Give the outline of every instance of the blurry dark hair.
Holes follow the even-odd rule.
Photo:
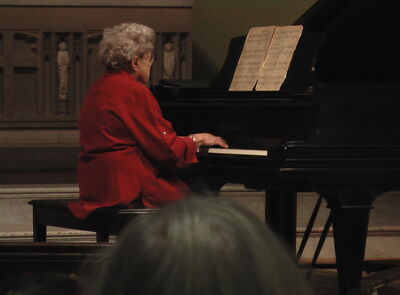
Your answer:
[[[285,248],[265,225],[251,213],[229,200],[218,198],[193,197],[161,208],[157,213],[138,217],[125,230],[105,261],[94,285],[89,285],[88,295],[107,295],[112,294],[125,295],[242,295],[267,295],[311,294],[310,288]]]
[[[13,276],[0,283],[0,294],[3,295],[77,295],[81,294],[83,288],[80,282],[75,278],[66,275],[50,273],[30,273]]]

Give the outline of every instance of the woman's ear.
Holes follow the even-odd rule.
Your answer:
[[[139,58],[140,57],[136,56],[131,60],[131,65],[132,69],[134,72],[138,71],[139,65]]]

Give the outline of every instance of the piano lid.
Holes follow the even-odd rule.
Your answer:
[[[400,1],[368,0],[319,0],[293,24],[303,24],[305,30],[326,33],[326,41],[320,50],[316,63],[316,73],[317,81],[321,82],[353,84],[376,83],[400,83],[400,25],[398,21],[398,16],[400,12]]]

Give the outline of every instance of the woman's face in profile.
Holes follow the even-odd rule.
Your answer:
[[[145,83],[147,83],[149,81],[150,75],[150,71],[152,64],[154,60],[154,56],[152,52],[147,52],[139,59],[138,64],[138,69],[137,73],[138,75],[137,77],[138,81]]]

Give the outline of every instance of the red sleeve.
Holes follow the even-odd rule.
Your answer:
[[[135,83],[131,93],[125,97],[122,103],[120,113],[122,119],[139,146],[146,156],[172,169],[182,167],[189,164],[198,162],[195,143],[191,138],[178,136],[177,135],[170,122],[163,118],[158,102],[147,87],[139,83]]]

